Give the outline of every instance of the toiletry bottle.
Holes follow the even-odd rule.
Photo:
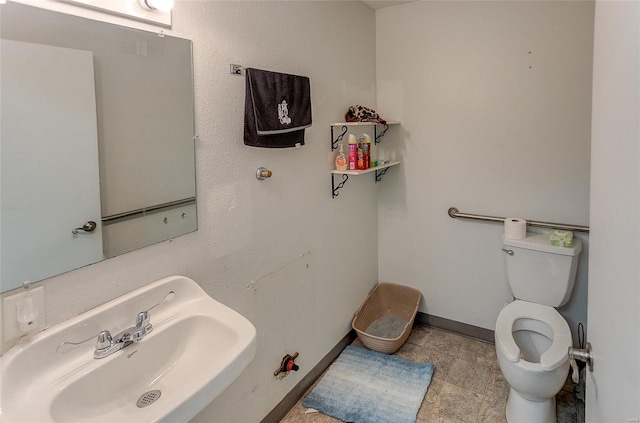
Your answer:
[[[364,158],[364,139],[362,136],[358,138],[357,143],[357,169],[359,170],[363,170],[365,169]]]
[[[345,156],[343,148],[343,144],[339,144],[339,152],[335,160],[336,171],[337,170],[342,171],[347,170],[348,164],[347,165],[347,160]]]
[[[373,155],[373,144],[371,143],[371,139],[370,135],[366,134],[363,134],[364,139],[367,146],[368,159],[367,162],[368,163],[367,168],[371,168],[375,167]]]
[[[348,165],[349,170],[355,170],[357,167],[357,143],[356,138],[353,134],[349,134],[348,140],[349,167]]]
[[[364,169],[368,169],[370,167],[371,155],[371,139],[369,135],[365,133],[364,135],[363,133],[363,147],[364,165]]]

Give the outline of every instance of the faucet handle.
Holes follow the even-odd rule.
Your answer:
[[[107,330],[102,330],[98,335],[96,343],[96,351],[108,349],[113,343],[113,340],[111,335],[109,331]]]
[[[150,332],[152,331],[153,327],[151,323],[149,318],[148,311],[142,311],[138,313],[136,320],[136,326],[139,330],[132,333],[133,339],[134,337],[134,342],[138,342],[140,340]]]
[[[136,318],[136,327],[142,329],[143,335],[152,330],[152,327],[148,313],[148,312],[157,307],[161,305],[174,299],[175,295],[176,295],[174,291],[169,291],[160,302],[152,306],[146,310],[139,312]]]
[[[150,318],[148,314],[148,311],[142,311],[138,313],[136,320],[136,327],[141,328],[145,330],[145,332],[148,332],[152,330],[152,326],[150,322]]]
[[[148,311],[145,310],[138,313],[136,320],[136,327],[141,328],[147,326],[150,322],[149,316],[148,315]]]

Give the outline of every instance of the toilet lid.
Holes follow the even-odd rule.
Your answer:
[[[529,319],[542,322],[549,326],[554,333],[543,335],[547,336],[552,335],[552,344],[548,350],[541,355],[540,362],[541,369],[549,371],[555,370],[568,359],[568,349],[572,344],[572,337],[568,324],[560,314],[552,307],[520,300],[516,300],[504,308],[500,313],[497,320],[495,333],[496,347],[507,359],[513,362],[520,361],[520,350],[513,337],[513,332],[514,323],[519,319]]]

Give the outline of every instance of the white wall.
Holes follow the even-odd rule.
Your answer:
[[[397,149],[395,156],[403,161],[398,171],[387,176],[379,192],[379,279],[408,284],[421,290],[424,296],[422,312],[494,330],[496,317],[509,295],[501,249],[502,226],[496,224],[449,219],[447,209],[454,206],[463,212],[588,225],[589,212],[590,109],[593,24],[593,3],[589,2],[415,2],[376,11],[376,32],[378,108],[382,115],[402,121],[401,141],[381,143],[381,149]],[[568,306],[570,323],[586,320],[586,260],[583,260],[572,302]]]
[[[171,274],[181,274],[193,278],[214,298],[246,315],[258,328],[258,356],[240,378],[193,421],[234,423],[259,422],[348,331],[353,313],[377,279],[377,222],[376,187],[371,178],[351,178],[336,200],[331,198],[329,123],[341,120],[349,104],[375,104],[375,12],[361,2],[262,2],[178,1],[173,12],[173,32],[193,39],[196,100],[196,161],[199,231],[44,281],[48,327],[145,284]],[[300,149],[261,149],[243,146],[244,77],[229,75],[229,63],[310,76],[312,93],[313,127],[306,132],[306,145]],[[301,370],[277,381],[272,374],[284,354],[298,351]],[[256,168],[263,166],[273,170],[273,178],[259,183],[255,177]]]
[[[640,341],[637,335],[640,331],[640,223],[640,123],[640,2],[597,1],[595,12],[593,92],[591,218],[593,248],[590,262],[589,311],[590,326],[589,341],[593,347],[593,372],[587,372],[586,389],[586,421],[590,423],[611,422],[637,422],[640,418],[640,365],[639,358]]]

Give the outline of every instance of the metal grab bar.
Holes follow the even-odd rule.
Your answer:
[[[555,229],[560,229],[581,232],[590,232],[589,226],[564,224],[538,221],[531,221],[527,220],[527,226]],[[461,213],[456,207],[450,207],[448,210],[448,215],[452,218],[460,218],[478,220],[498,222],[503,223],[505,218],[503,217],[476,215],[478,214]]]
[[[196,197],[190,197],[184,199],[152,206],[118,214],[107,216],[102,217],[101,220],[103,222],[107,222],[127,217],[131,217],[136,215],[148,213],[177,206],[184,205],[191,203],[195,203]]]

